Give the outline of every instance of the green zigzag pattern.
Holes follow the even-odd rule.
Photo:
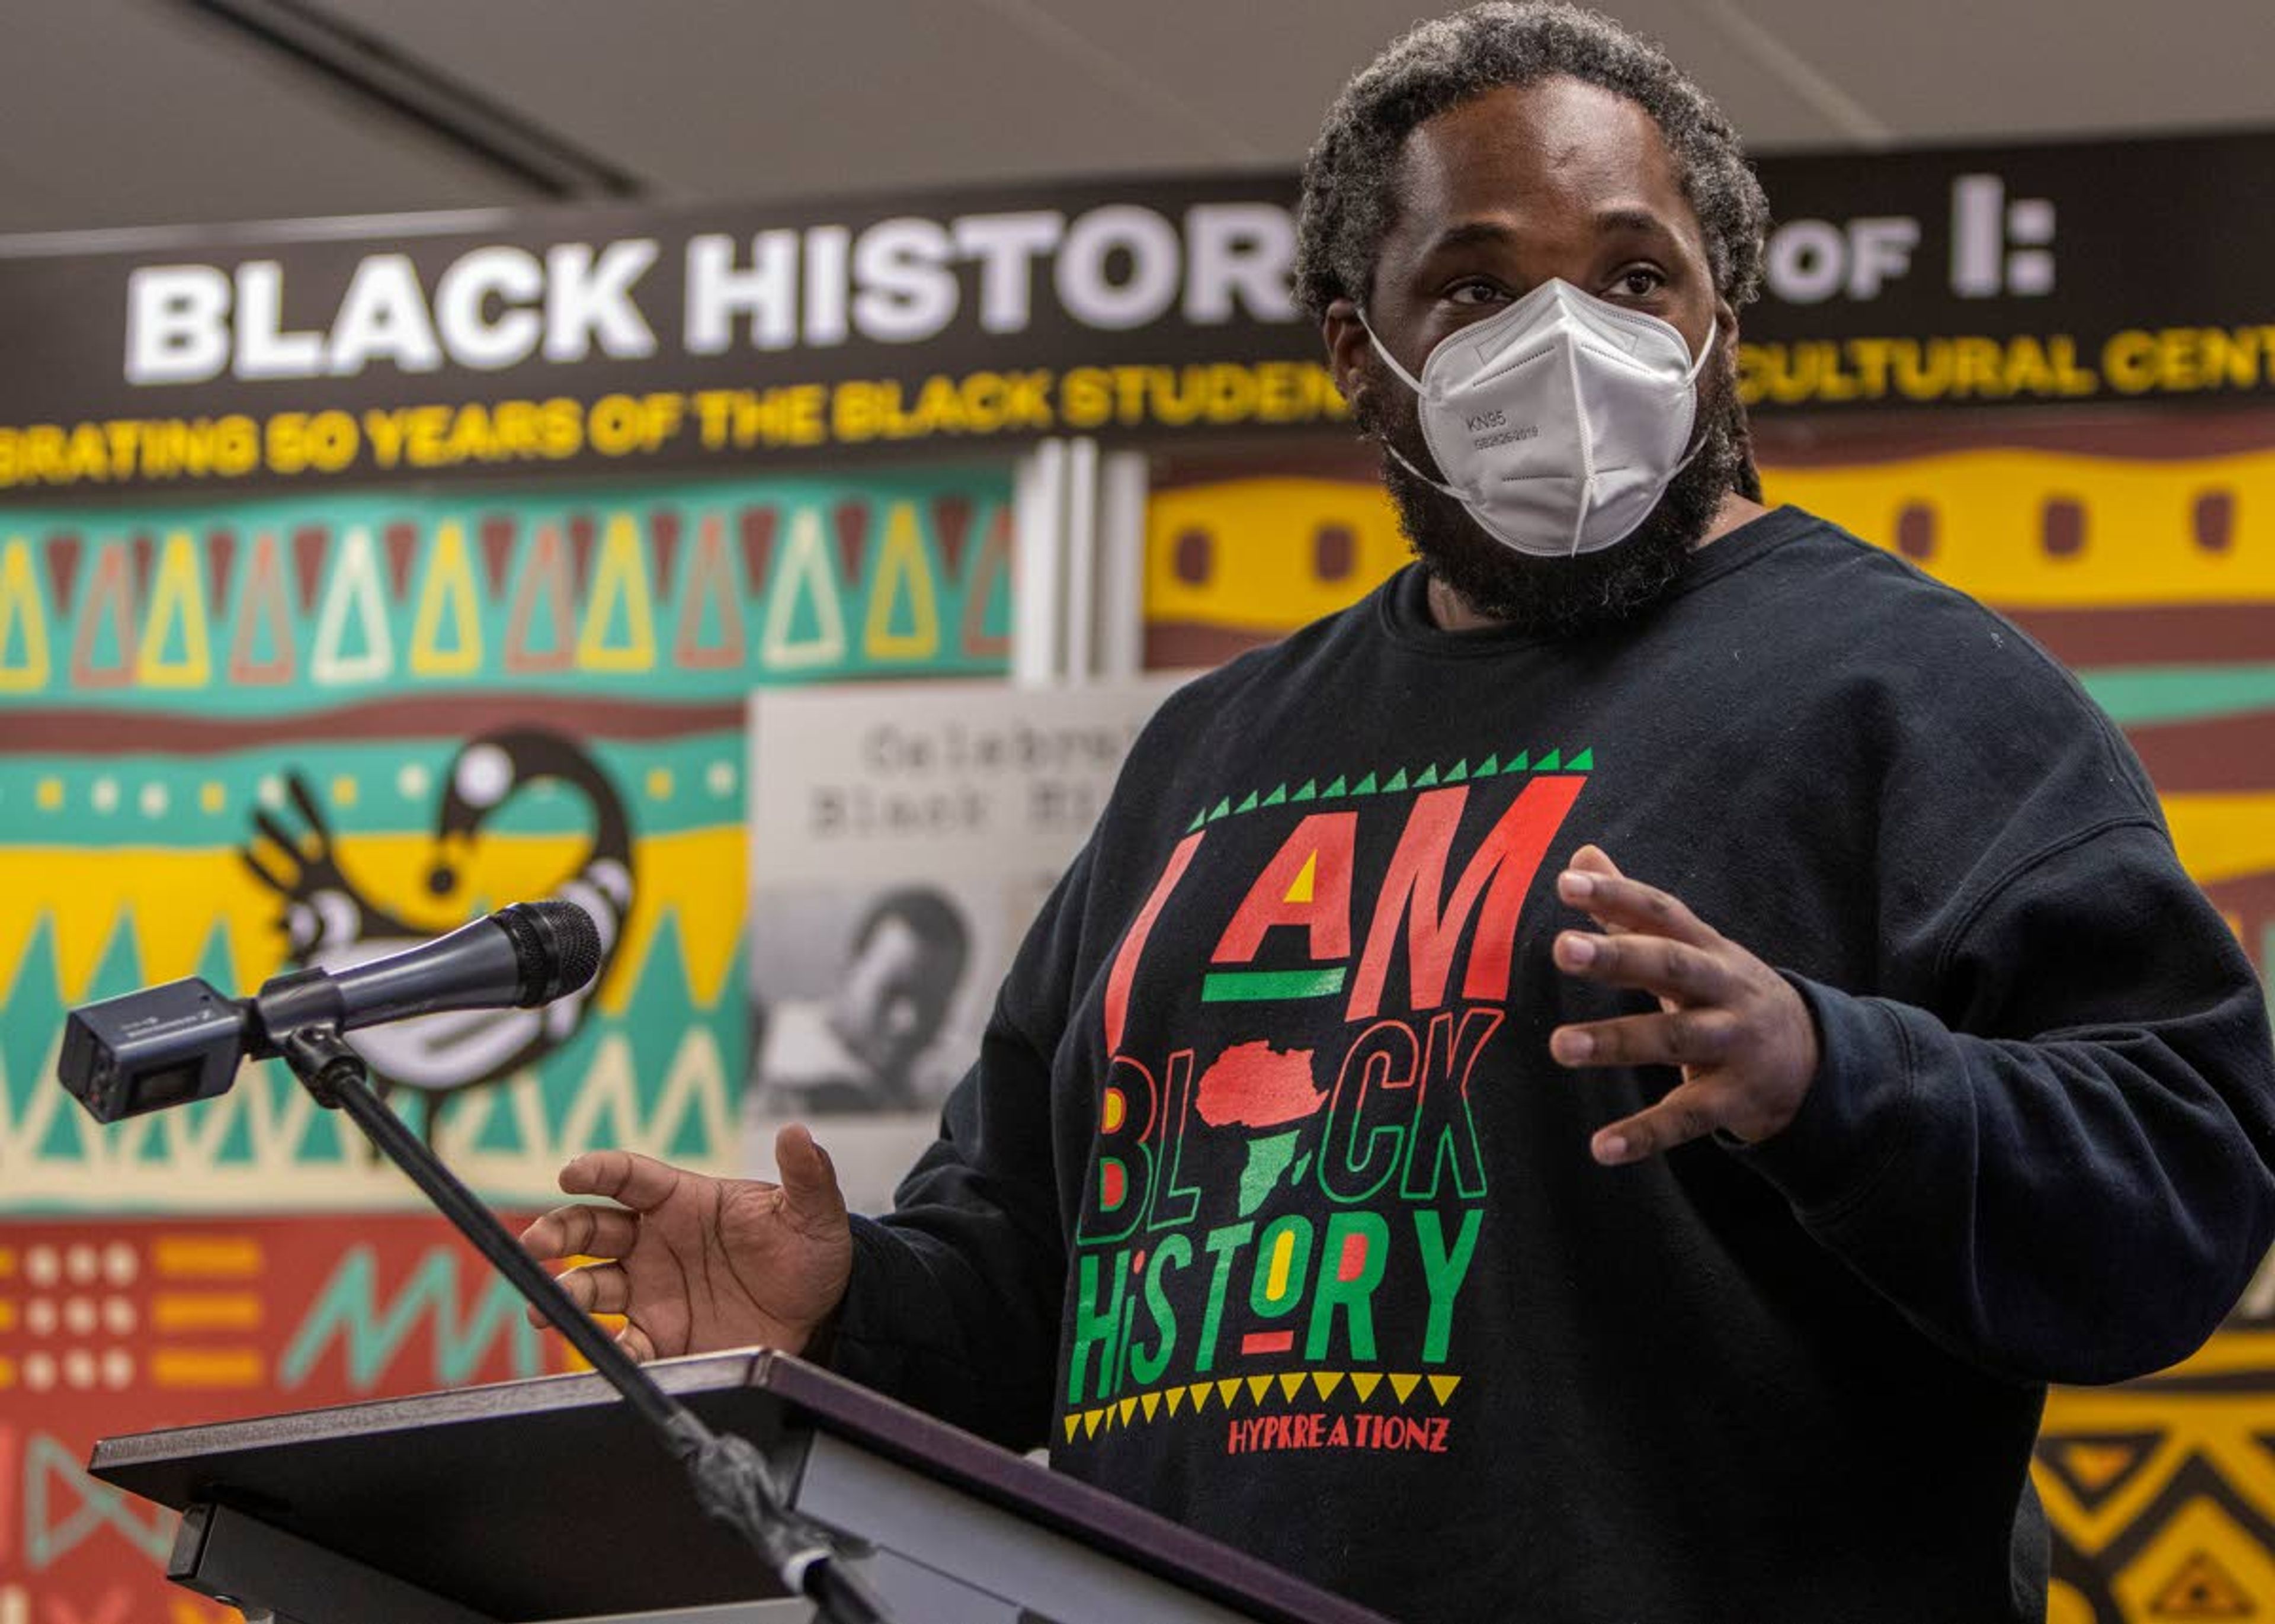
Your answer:
[[[1465,757],[1442,767],[1428,762],[1411,771],[1403,765],[1394,768],[1386,778],[1370,770],[1355,784],[1347,783],[1348,774],[1338,774],[1322,788],[1314,776],[1294,789],[1284,780],[1270,789],[1250,789],[1236,804],[1229,793],[1198,812],[1187,827],[1187,834],[1221,820],[1272,806],[1335,800],[1349,797],[1411,792],[1494,776],[1531,773],[1583,773],[1593,770],[1592,747],[1583,747],[1566,757],[1560,747],[1551,747],[1534,759],[1531,751],[1519,751],[1504,761],[1496,752],[1474,763]]]
[[[689,1025],[712,1026],[722,1053],[735,1057],[745,1053],[742,1006],[726,992],[746,985],[741,948],[722,983],[722,995],[707,1008],[692,993],[676,913],[664,917],[644,961],[631,967],[639,976],[622,1016],[593,1010],[571,1042],[542,1059],[538,1069],[548,1133],[556,1132],[581,1095],[602,1038],[620,1034],[627,1040],[642,1110],[654,1104],[678,1046]],[[48,1160],[83,1159],[91,1137],[120,1130],[94,1127],[76,1107],[53,1113],[42,1143],[28,1147],[11,1137],[30,1112],[30,1090],[61,1088],[49,1065],[53,1038],[64,1023],[50,919],[36,925],[12,980],[1,982],[10,1018],[0,1025],[0,1145],[11,1154]],[[248,1069],[232,1091],[240,1098],[200,1101],[186,1108],[181,1132],[200,1131],[206,1116],[218,1111],[238,1119],[219,1139],[215,1166],[251,1165],[253,1159],[246,1096],[266,1092],[269,1114],[281,1113],[283,1097],[299,1087],[277,1066]],[[121,918],[83,1000],[89,1001],[124,993],[145,981],[130,923]],[[336,1162],[355,1156],[331,1113],[317,1113],[297,1150],[299,1162]],[[196,973],[223,988],[239,986],[223,930],[216,926],[200,956]],[[688,1159],[718,1155],[723,1147],[709,1144],[690,1118],[669,1151]],[[478,1148],[495,1152],[515,1149],[516,1123],[498,1113]],[[175,1136],[155,1131],[144,1142],[141,1159],[155,1165],[169,1160]],[[0,1212],[13,1210],[0,1194]]]

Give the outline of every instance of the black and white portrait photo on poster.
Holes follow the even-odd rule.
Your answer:
[[[753,902],[765,914],[752,932],[752,1109],[769,1118],[808,1120],[934,1112],[971,1056],[994,992],[973,970],[982,961],[1000,970],[1017,942],[1015,909],[1040,903],[1025,887],[977,886],[938,878],[796,885],[759,891]]]
[[[974,1059],[1000,983],[1029,924],[1090,831],[1137,731],[1184,676],[1165,675],[1045,692],[991,682],[873,683],[761,692],[752,700],[749,973],[751,1061],[743,1102],[744,1171],[770,1176],[775,1132],[790,1121],[806,1122],[831,1155],[854,1211],[886,1211],[896,1182],[934,1135],[942,1100]]]

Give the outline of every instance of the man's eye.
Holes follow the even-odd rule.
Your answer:
[[[1447,297],[1451,302],[1460,305],[1478,305],[1496,301],[1503,296],[1496,284],[1486,281],[1472,280],[1457,283],[1448,291]]]
[[[1659,272],[1648,267],[1636,266],[1621,272],[1614,283],[1615,290],[1629,298],[1648,298],[1666,285],[1666,279]]]

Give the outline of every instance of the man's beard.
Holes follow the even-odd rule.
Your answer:
[[[1737,401],[1734,366],[1725,350],[1700,371],[1697,454],[1674,476],[1660,501],[1636,530],[1610,547],[1567,557],[1531,557],[1500,542],[1477,524],[1457,500],[1435,488],[1385,449],[1382,473],[1404,533],[1424,570],[1482,616],[1536,635],[1564,636],[1599,631],[1628,620],[1665,596],[1711,525],[1728,493],[1750,486],[1750,454],[1743,410]],[[1420,432],[1415,397],[1369,354],[1370,387],[1360,391],[1354,419],[1362,431],[1419,467],[1435,467]]]

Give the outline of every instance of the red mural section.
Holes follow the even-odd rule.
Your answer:
[[[80,1219],[0,1223],[0,1620],[11,1624],[200,1624],[239,1616],[163,1582],[175,1516],[92,1479],[85,1469],[96,1438],[569,1370],[574,1358],[558,1339],[531,1327],[509,1288],[440,1219],[413,1214],[363,1214],[351,1217],[247,1218],[220,1220]]]

